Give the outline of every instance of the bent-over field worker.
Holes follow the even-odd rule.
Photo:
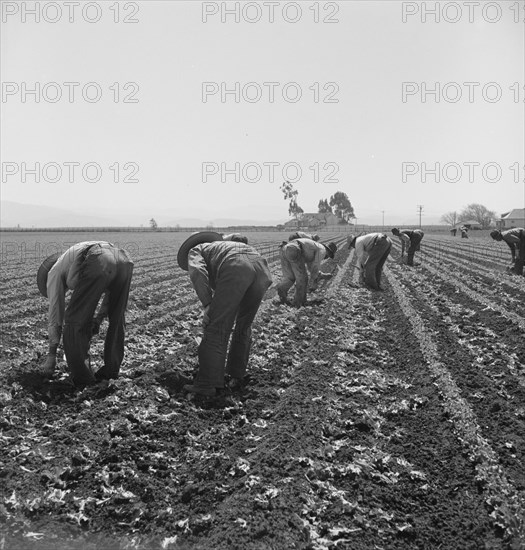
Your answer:
[[[301,231],[297,231],[289,235],[289,237],[288,241],[291,241],[302,238],[307,238],[315,241],[319,241],[320,239],[319,235],[317,234],[309,234]]]
[[[357,266],[360,271],[361,282],[365,282],[369,286],[374,289],[381,289],[380,284],[383,267],[392,247],[392,243],[389,237],[382,233],[372,233],[357,237],[348,237],[349,248],[355,248],[357,259]]]
[[[57,348],[63,332],[63,344],[67,362],[74,385],[82,388],[101,380],[117,378],[124,354],[125,315],[133,269],[133,264],[127,252],[103,241],[79,242],[61,255],[56,254],[47,258],[38,270],[37,282],[40,293],[49,299],[48,331],[49,335],[49,351],[43,370],[44,375],[52,376],[55,368]],[[91,368],[89,354],[90,341],[93,335],[98,333],[101,322],[107,316],[109,321],[104,348],[104,366],[94,373]],[[67,309],[65,305],[65,296],[68,289],[73,290]],[[96,308],[103,293],[105,295],[96,317]]]
[[[511,250],[512,260],[514,267],[514,271],[519,275],[523,275],[523,269],[525,261],[525,229],[521,228],[514,228],[501,232],[503,231],[497,230],[491,231],[490,236],[497,241],[505,241]]]
[[[394,228],[390,231],[400,239],[402,248],[401,253],[401,257],[403,258],[406,246],[407,252],[407,265],[412,266],[415,252],[420,250],[420,244],[424,236],[423,230],[399,230],[398,228]]]
[[[198,349],[199,369],[193,384],[183,386],[187,392],[208,396],[216,395],[216,389],[224,387],[225,373],[231,376],[233,385],[240,383],[245,375],[251,346],[251,326],[263,298],[272,281],[267,262],[254,248],[248,245],[246,237],[235,236],[234,240],[224,240],[222,235],[208,230],[191,235],[180,247],[177,258],[178,263],[181,268],[188,271],[193,286],[203,308],[203,337]],[[233,329],[233,334],[228,356],[227,352],[228,344]]]
[[[330,278],[331,274],[320,272],[321,262],[326,258],[334,258],[337,247],[335,243],[323,244],[308,238],[301,238],[293,240],[282,246],[280,255],[281,259],[282,278],[277,287],[278,294],[281,302],[286,303],[288,291],[296,283],[295,293],[292,305],[299,307],[303,306],[306,302],[307,289],[314,291],[317,287],[319,279]]]

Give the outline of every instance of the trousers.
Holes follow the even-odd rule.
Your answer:
[[[419,230],[414,230],[410,238],[411,243],[409,248],[407,252],[407,265],[413,266],[414,255],[416,251],[420,250],[420,244],[424,236],[423,231]]]
[[[225,372],[235,378],[242,378],[246,373],[251,345],[252,324],[264,296],[272,281],[267,262],[263,257],[251,259],[241,257],[226,261],[220,268],[217,278],[215,291],[208,312],[209,322],[203,333],[203,337],[198,349],[199,369],[195,382],[199,386],[220,388],[224,387],[224,378]],[[231,344],[227,355],[230,336]]]
[[[379,289],[383,267],[390,252],[392,245],[392,241],[385,235],[375,238],[374,242],[364,266],[364,279],[367,285],[374,289]]]
[[[281,260],[282,278],[280,282],[277,286],[277,292],[282,301],[286,301],[288,292],[295,282],[295,292],[292,304],[297,307],[301,307],[306,303],[308,280],[308,275],[306,265],[300,244],[293,240],[281,249]]]
[[[94,245],[88,251],[79,271],[78,281],[72,293],[69,304],[65,311],[63,335],[64,351],[74,384],[81,387],[94,383],[96,379],[90,365],[89,352],[92,322],[98,302],[104,292],[108,293],[108,317],[109,323],[104,345],[104,365],[97,373],[97,378],[117,378],[124,355],[125,311],[128,300],[133,268],[133,263],[125,251],[117,248],[105,245]]]
[[[519,275],[523,275],[525,260],[525,230],[522,229],[519,233],[519,237],[520,241],[518,245],[518,251],[517,258],[515,262],[515,272]]]

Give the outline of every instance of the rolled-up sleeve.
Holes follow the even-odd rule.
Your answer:
[[[211,289],[208,270],[205,259],[204,259],[198,246],[191,249],[188,255],[188,270],[191,282],[199,299],[204,307],[208,306],[212,300],[213,293]]]
[[[401,242],[402,248],[402,255],[404,252],[406,247],[407,251],[409,249],[411,245],[411,241],[407,234],[401,233],[399,237]]]
[[[49,301],[48,318],[48,332],[50,344],[59,344],[62,332],[62,326],[64,317],[65,305],[66,284],[61,270],[52,268],[48,274],[47,287],[47,292]]]
[[[322,260],[325,258],[325,249],[320,245],[316,247],[314,256],[312,261],[309,266],[310,270],[310,281],[311,285],[315,285],[319,276],[319,273]]]
[[[355,250],[357,258],[357,265],[358,269],[362,270],[365,264],[368,257],[368,254],[365,246],[365,242],[363,240],[357,239],[355,246]]]

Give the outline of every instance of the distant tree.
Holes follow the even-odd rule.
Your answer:
[[[337,191],[330,199],[329,205],[333,208],[334,213],[342,220],[346,222],[351,219],[355,217],[354,210],[348,197],[345,192]]]
[[[285,181],[280,188],[284,196],[284,200],[289,200],[289,206],[288,211],[290,216],[291,216],[297,220],[299,220],[304,211],[298,204],[297,201],[298,191],[294,188],[292,183],[288,181]]]
[[[483,204],[472,203],[462,210],[459,216],[459,221],[464,222],[470,220],[476,220],[480,224],[483,229],[490,227],[491,223],[496,220],[496,213],[487,209]]]
[[[329,204],[327,199],[321,199],[318,204],[318,212],[321,213],[332,213],[332,208]]]
[[[153,218],[152,217],[149,221],[149,224],[152,230],[156,230],[158,229],[158,225],[155,219]]]
[[[301,220],[303,213],[304,215],[304,210],[297,204],[293,205],[291,211],[289,208],[289,213],[297,220]]]
[[[454,226],[458,223],[459,219],[458,214],[456,211],[452,211],[442,215],[440,219],[443,222],[452,226]]]

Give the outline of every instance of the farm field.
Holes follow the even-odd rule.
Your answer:
[[[324,265],[334,278],[322,282],[305,307],[298,310],[274,303],[275,291],[272,285],[255,321],[248,386],[212,399],[188,399],[181,388],[196,370],[201,311],[187,274],[176,266],[176,252],[187,233],[2,233],[0,379],[2,487],[0,548],[13,549],[289,549],[524,549],[525,541],[525,278],[505,274],[511,251],[483,235],[462,240],[441,234],[425,235],[413,269],[401,264],[398,239],[385,266],[381,293],[361,287],[345,234],[321,234],[322,241],[335,240],[340,246],[335,258]],[[81,240],[105,239],[127,249],[136,263],[127,315],[126,353],[120,377],[96,397],[77,393],[68,382],[64,360],[54,381],[46,382],[35,372],[47,350],[47,301],[38,294],[34,277],[44,257]],[[251,242],[268,258],[275,283],[279,280],[278,245],[289,233],[246,233]],[[92,361],[100,364],[105,324],[92,343]]]

